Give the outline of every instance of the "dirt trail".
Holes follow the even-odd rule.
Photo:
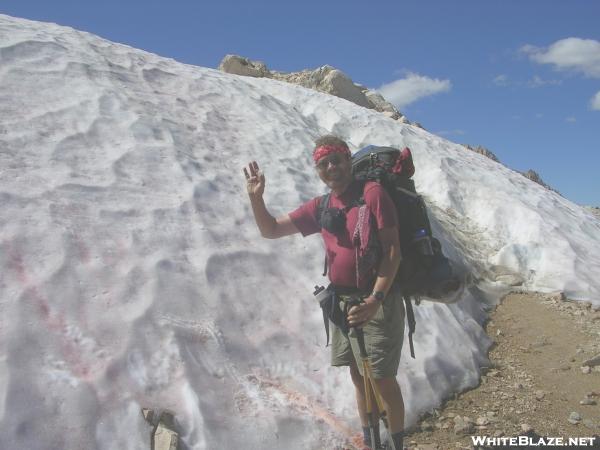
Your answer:
[[[514,293],[505,297],[492,314],[486,330],[495,342],[490,352],[491,367],[486,370],[479,386],[452,399],[419,423],[419,430],[408,436],[404,443],[411,449],[435,449],[474,448],[470,436],[508,437],[528,434],[549,437],[589,437],[600,434],[600,366],[592,367],[584,366],[584,362],[600,354],[600,311],[585,303],[568,301],[561,295],[549,296],[541,294]],[[600,448],[600,437],[593,446],[580,448]]]

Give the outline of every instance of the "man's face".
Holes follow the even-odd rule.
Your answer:
[[[352,181],[351,164],[351,160],[349,156],[341,153],[333,153],[320,159],[316,164],[316,168],[320,178],[330,189],[334,190],[344,188]]]

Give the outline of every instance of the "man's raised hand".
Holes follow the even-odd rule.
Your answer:
[[[247,190],[249,195],[254,196],[258,196],[262,197],[265,187],[265,179],[264,175],[260,170],[258,165],[256,161],[252,161],[248,166],[243,169],[243,171],[247,181]]]

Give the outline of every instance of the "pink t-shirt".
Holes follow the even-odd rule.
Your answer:
[[[324,229],[320,228],[316,215],[319,196],[307,202],[289,214],[292,221],[304,237],[321,231],[326,250],[330,281],[335,285],[353,288],[357,287],[356,272],[356,254],[352,239],[358,217],[359,206],[351,208],[346,214],[346,228],[341,234],[335,235]],[[362,196],[375,220],[377,229],[394,227],[398,225],[396,209],[390,196],[381,185],[375,182],[367,182],[362,190],[363,184],[355,181],[339,196],[331,193],[329,207],[342,208],[349,206]],[[365,280],[359,288],[366,289],[372,284],[373,280]]]

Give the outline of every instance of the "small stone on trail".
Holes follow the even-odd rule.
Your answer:
[[[525,423],[520,425],[522,433],[528,433],[533,430],[533,427],[531,425]]]
[[[578,424],[582,419],[581,415],[580,414],[576,412],[572,412],[569,417],[568,420],[570,423],[574,424]]]
[[[585,398],[579,402],[582,405],[596,405],[597,403],[596,401],[591,398],[587,397]]]
[[[490,423],[488,418],[486,417],[479,417],[478,419],[477,417],[476,424],[479,426],[484,426],[489,424]]]
[[[545,397],[545,393],[543,391],[539,390],[535,392],[535,397],[538,401],[543,399]]]
[[[585,366],[581,367],[581,370],[583,374],[587,374],[591,373],[591,368],[588,366]]]
[[[466,417],[456,416],[454,419],[454,430],[455,434],[464,435],[471,434],[474,430],[474,425],[470,418]]]

